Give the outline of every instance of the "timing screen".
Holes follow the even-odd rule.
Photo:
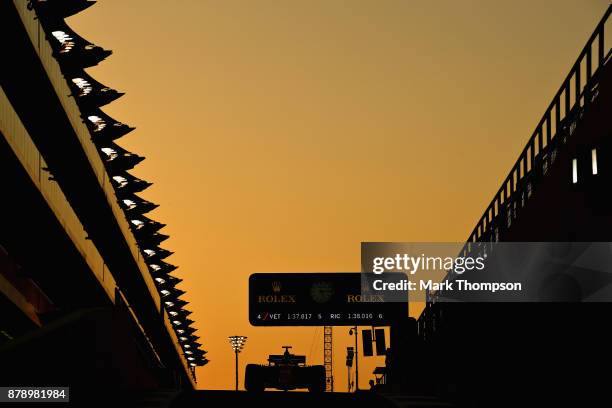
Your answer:
[[[372,291],[366,274],[358,273],[258,273],[250,276],[249,283],[249,320],[253,326],[343,326],[366,325],[379,326],[388,325],[399,316],[407,314],[407,293],[403,295],[404,302],[397,302],[397,290],[392,301],[388,301],[384,292]]]

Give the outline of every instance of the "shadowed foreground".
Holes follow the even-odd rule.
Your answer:
[[[353,408],[374,406],[378,408],[395,407],[393,403],[387,399],[373,393],[364,392],[358,394],[350,393],[325,393],[313,394],[305,392],[269,392],[257,393],[226,391],[194,391],[181,394],[173,401],[171,408],[190,407],[225,408],[229,406],[240,406],[245,407],[254,406],[299,408],[301,407],[318,408],[350,406]]]

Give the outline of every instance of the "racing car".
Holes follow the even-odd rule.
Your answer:
[[[245,379],[245,387],[247,391],[262,391],[267,388],[273,388],[286,391],[295,389],[306,388],[311,392],[323,392],[325,389],[325,368],[321,365],[316,365],[310,366],[306,365],[306,357],[292,354],[288,351],[293,347],[289,346],[282,346],[285,350],[283,354],[279,355],[269,355],[267,365],[253,364],[248,364],[246,368]]]

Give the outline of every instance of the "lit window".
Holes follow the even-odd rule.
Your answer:
[[[174,306],[174,303],[170,301],[167,301],[165,302],[166,306],[170,307]]]
[[[144,222],[140,220],[134,219],[136,220],[131,220],[131,223],[138,229],[142,228],[144,226]]]
[[[92,90],[90,83],[82,78],[75,78],[71,80],[79,89],[80,90],[79,95],[81,97],[88,95]]]
[[[94,115],[88,116],[88,118],[94,126],[93,132],[98,132],[102,130],[106,127],[106,123],[103,119],[98,116]]]
[[[107,156],[108,160],[108,161],[112,161],[114,159],[118,156],[117,152],[114,149],[110,148],[102,148],[101,151]]]
[[[158,271],[162,268],[159,265],[155,264],[151,264],[150,266],[154,271]]]
[[[194,353],[188,350],[184,352],[186,353],[185,354],[191,355]]]
[[[598,173],[597,158],[597,154],[596,149],[592,149],[592,173],[593,175],[597,175]]]
[[[130,210],[136,207],[136,203],[133,201],[128,199],[124,199],[123,202],[128,210]]]
[[[177,320],[173,320],[172,322],[174,323],[172,324],[179,325],[181,324],[181,322]]]
[[[154,279],[160,284],[164,284],[166,282],[165,279],[158,277]]]
[[[150,257],[154,256],[157,253],[153,250],[149,249],[145,249],[144,251],[147,256]]]
[[[196,367],[196,364],[192,363],[190,363],[188,364],[192,367]]]
[[[178,314],[178,312],[174,311],[170,311],[169,314],[174,317],[175,316],[179,315]]]
[[[160,293],[164,296],[166,296],[170,294],[170,292],[169,291],[164,289],[165,290],[161,290]]]
[[[186,330],[180,329],[175,330],[180,334],[183,334],[185,331]]]
[[[188,357],[186,358],[190,361],[194,361],[196,359],[192,357]]]
[[[179,336],[179,340],[183,341],[187,341],[188,339],[186,337],[182,336],[180,338]]]
[[[66,53],[72,50],[73,49],[75,44],[73,38],[71,37],[63,31],[53,31],[52,34],[60,44],[61,46],[59,53]]]
[[[118,183],[120,188],[121,188],[128,184],[127,179],[121,176],[113,176],[113,180]]]
[[[578,181],[578,172],[577,163],[577,159],[573,159],[572,162],[572,180],[573,184],[576,184]]]
[[[185,344],[184,347],[185,348],[187,349],[191,347],[189,344]]]

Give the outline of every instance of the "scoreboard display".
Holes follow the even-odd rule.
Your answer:
[[[407,294],[399,301],[395,292],[391,302],[384,292],[372,291],[367,274],[357,273],[259,273],[249,276],[249,319],[251,324],[257,326],[386,326],[398,318],[407,315]]]

